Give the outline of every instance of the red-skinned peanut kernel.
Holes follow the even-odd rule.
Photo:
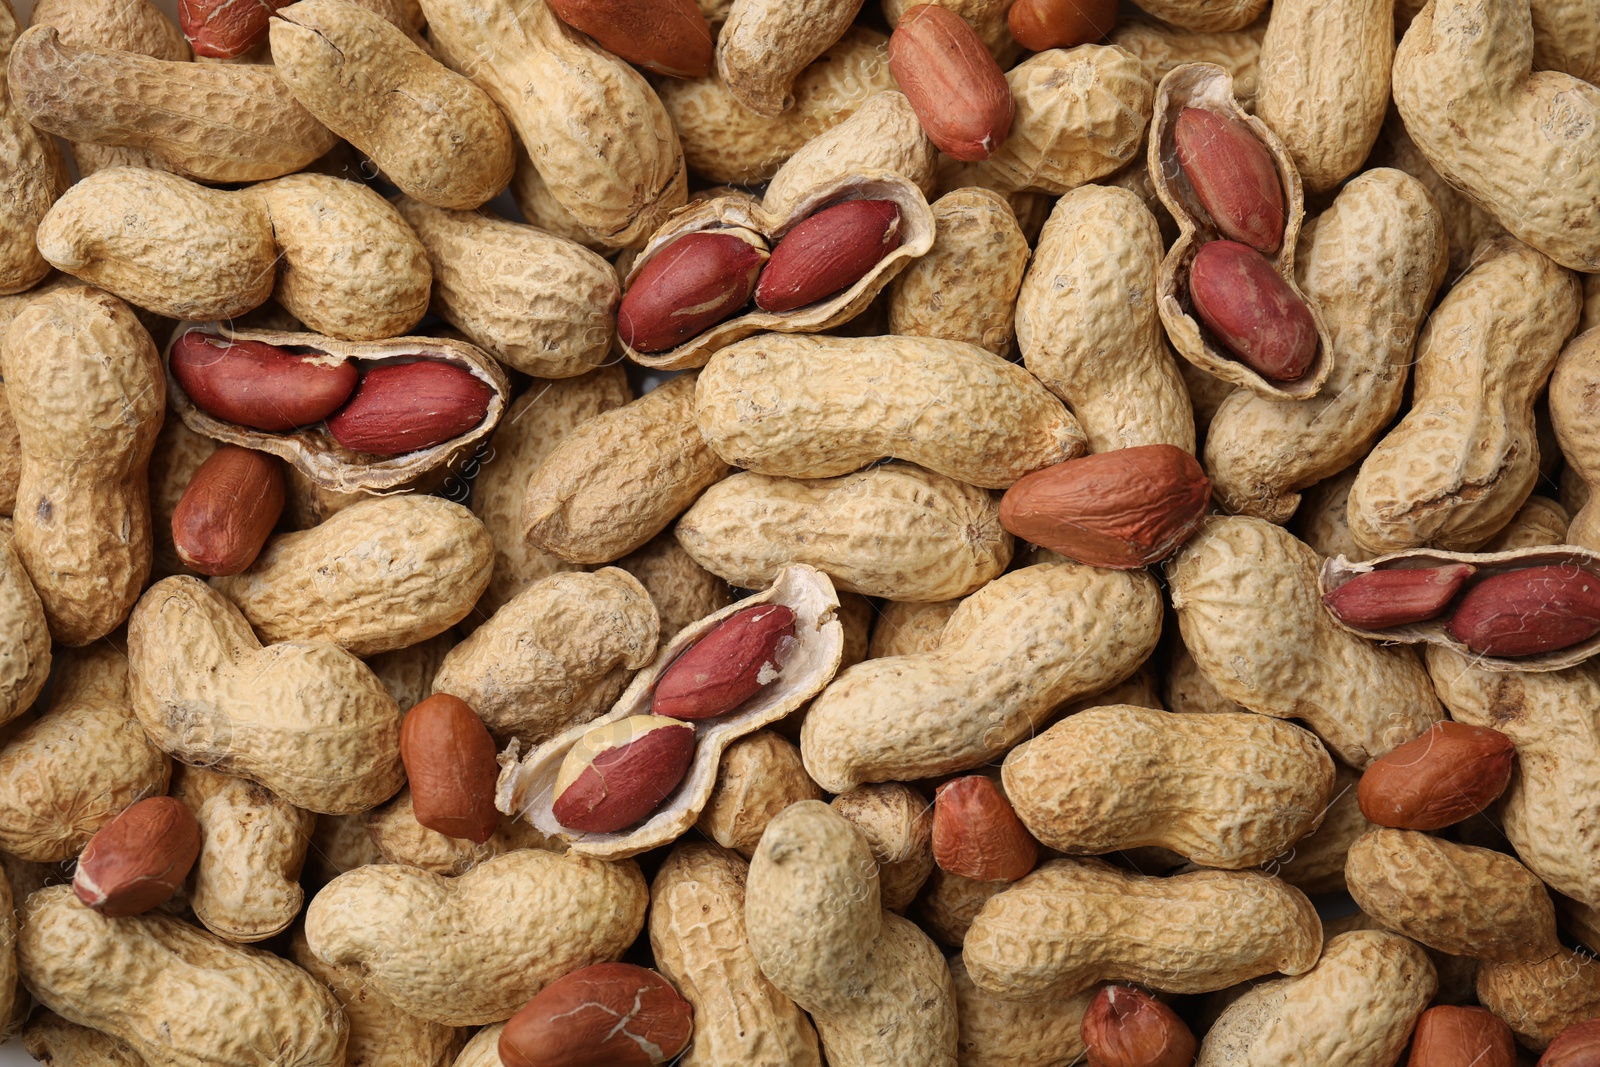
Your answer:
[[[440,693],[427,698],[411,708],[402,721],[400,751],[411,790],[414,815],[419,824],[444,835],[483,844],[498,827],[499,815],[493,801],[499,772],[495,743],[483,722],[468,704],[453,695]]]
[[[901,243],[901,223],[898,205],[888,200],[853,200],[820,210],[794,227],[777,245],[754,290],[757,305],[767,312],[788,312],[831,296],[856,283]]]
[[[483,421],[494,393],[488,384],[464,368],[440,360],[376,366],[366,373],[347,404],[327,420],[328,433],[346,449],[380,455],[396,455],[433,447],[473,429]]]
[[[323,356],[301,355],[259,341],[231,341],[191,329],[173,343],[170,359],[171,373],[197,408],[217,419],[268,432],[282,432],[320,422],[343,405],[357,385],[358,371],[352,362]]]
[[[1031,872],[1037,860],[1037,843],[993,781],[984,775],[969,775],[946,782],[936,789],[932,841],[935,862],[945,872],[976,881],[1016,881]]]
[[[1600,634],[1600,578],[1580,568],[1556,564],[1532,567],[1488,576],[1468,588],[1446,626],[1451,634],[1478,655],[1521,656],[1565,649]]]
[[[1364,815],[1372,822],[1390,828],[1430,831],[1449,826],[1485,809],[1508,787],[1516,749],[1510,737],[1493,729],[1445,720],[1434,724],[1420,736],[1402,744],[1371,764],[1364,772],[1358,786],[1358,803]]]
[[[1275,271],[1271,262],[1254,249],[1237,241],[1219,240],[1203,245],[1192,261],[1189,288],[1196,314],[1238,360],[1268,379],[1291,382],[1307,372],[1315,358],[1319,341],[1315,324],[1307,305]]]
[[[742,309],[749,301],[768,255],[764,239],[745,228],[687,233],[656,252],[639,271],[619,305],[617,323],[620,340],[637,351],[647,353],[663,352],[697,335]]]
[[[1030,51],[1043,51],[1054,48],[1068,48],[1097,41],[1108,35],[1116,25],[1118,7],[1117,0],[1019,0],[1009,8],[1008,23],[1011,34],[1017,42]]]
[[[498,1058],[505,1067],[658,1067],[671,1061],[687,1046],[692,1034],[692,1006],[657,972],[626,963],[603,963],[584,967],[552,982],[506,1023],[498,1043]]]
[[[1194,1035],[1170,1008],[1143,991],[1129,986],[1111,985],[1102,989],[1093,999],[1082,1020],[1081,1033],[1090,1067],[1191,1067],[1198,1047]]]
[[[570,830],[597,833],[615,833],[642,821],[664,801],[680,783],[692,758],[696,737],[692,724],[656,715],[636,715],[600,726],[583,735],[564,758],[554,785],[552,812],[557,821]]]
[[[1285,227],[1284,197],[1276,165],[1268,149],[1248,127],[1234,119],[1209,110],[1189,107],[1181,110],[1173,132],[1177,161],[1196,196],[1224,237],[1246,244],[1267,255],[1280,249]]]
[[[688,720],[708,719],[732,711],[777,679],[782,668],[779,654],[781,642],[795,634],[795,612],[781,604],[763,604],[734,613],[675,660],[658,680],[652,706],[653,714]]]
[[[127,808],[93,835],[80,857],[73,881],[74,892],[85,905],[112,919],[141,914],[168,900],[182,885],[200,852],[200,831],[194,816],[182,802],[162,795],[142,800]]]
[[[1348,626],[1358,629],[1375,630],[1425,621],[1441,615],[1461,587],[1478,569],[1467,563],[1427,568],[1397,568],[1374,570],[1353,578],[1323,596],[1323,601],[1333,615]]]
[[[186,566],[209,577],[238,574],[252,564],[280,516],[286,500],[286,489],[281,460],[266,453],[226,444],[200,464],[172,515],[172,531],[175,549]]]
[[[566,24],[592,37],[603,48],[622,59],[659,74],[681,78],[701,78],[710,74],[715,50],[707,19],[692,0],[550,0],[550,9]]]
[[[902,15],[889,43],[890,69],[932,143],[947,155],[960,161],[977,162],[988,158],[1008,137],[1014,114],[1014,99],[1006,78],[981,38],[961,16],[943,6],[924,4],[909,9]]]

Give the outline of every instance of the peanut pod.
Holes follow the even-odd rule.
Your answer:
[[[59,149],[47,133],[34,127],[16,99],[16,86],[7,84],[7,75],[0,70],[0,158],[6,158],[8,164],[0,181],[0,201],[8,205],[8,221],[0,233],[0,294],[19,293],[31,288],[48,274],[50,267],[35,244],[34,234],[39,222],[71,182]],[[8,0],[0,3],[0,63],[8,60],[23,29]]]

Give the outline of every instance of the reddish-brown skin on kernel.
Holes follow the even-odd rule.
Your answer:
[[[227,59],[236,57],[265,41],[271,15],[294,0],[178,0],[179,23],[196,56]]]
[[[625,744],[601,752],[553,802],[552,815],[567,829],[598,833],[614,833],[642,821],[678,786],[687,770],[694,751],[696,731],[686,723],[679,726],[649,730]]]
[[[201,463],[172,514],[172,533],[177,554],[187,567],[210,577],[241,573],[255,560],[286,504],[285,483],[281,460],[266,453],[226,444]]]
[[[80,857],[73,883],[75,895],[86,905],[113,919],[141,914],[168,900],[185,880],[198,855],[200,840],[199,826],[190,810],[177,799],[159,795],[134,803],[93,835]]]
[[[171,373],[197,408],[220,420],[269,432],[281,432],[320,422],[339,408],[357,386],[358,370],[352,361],[332,363],[256,341],[229,341],[197,331],[188,331],[172,345],[170,360]]]
[[[1538,1061],[1537,1067],[1600,1067],[1600,1020],[1589,1020],[1571,1025],[1558,1035]],[[1493,1061],[1487,1067],[1498,1067],[1499,1061]],[[1507,1063],[1515,1062],[1507,1059]]]
[[[737,312],[748,303],[768,254],[734,234],[711,231],[687,234],[661,249],[642,267],[622,299],[616,320],[621,341],[640,352],[653,353],[671,349]]]
[[[1514,1036],[1508,1025],[1486,1009],[1473,1006],[1440,1005],[1428,1009],[1418,1019],[1406,1067],[1515,1067],[1517,1060]]]
[[[1196,1039],[1185,1023],[1167,1006],[1145,992],[1130,986],[1109,985],[1099,991],[1084,1014],[1079,1033],[1085,1045],[1089,1067],[1191,1067],[1198,1049]]]
[[[1067,48],[1100,40],[1110,33],[1116,24],[1118,0],[1019,0],[1009,9],[1008,22],[1012,37],[1026,49],[1036,52],[1054,48]]]
[[[902,242],[899,209],[895,202],[883,200],[852,200],[818,211],[792,229],[774,249],[754,292],[757,305],[767,312],[790,311],[828,297],[853,285]]]
[[[651,711],[656,715],[689,720],[712,718],[734,710],[777,679],[781,665],[776,658],[780,641],[795,634],[795,612],[782,604],[763,604],[734,613],[674,661],[658,680]]]
[[[1285,225],[1284,197],[1275,162],[1265,146],[1246,125],[1232,118],[1202,108],[1184,107],[1173,127],[1177,161],[1195,194],[1223,236],[1249,245],[1266,254],[1276,253],[1281,246]]]
[[[498,825],[499,815],[493,801],[499,771],[495,742],[474,710],[458,697],[437,693],[414,706],[403,719],[399,746],[412,795],[415,818],[420,825],[450,837],[465,839],[481,844],[490,838]]]
[[[1237,241],[1219,240],[1205,244],[1192,260],[1189,285],[1190,296],[1197,315],[1237,359],[1265,377],[1277,381],[1291,381],[1304,375],[1314,361],[1319,339],[1309,309],[1261,253]]]
[[[625,963],[603,963],[581,968],[552,982],[506,1023],[498,1044],[498,1056],[505,1067],[655,1067],[673,1060],[687,1045],[692,1034],[693,1008],[665,979],[652,970]]]
[[[1324,603],[1335,617],[1347,625],[1357,629],[1377,630],[1425,621],[1439,616],[1477,568],[1465,563],[1426,568],[1397,568],[1371,571],[1354,578],[1323,596]]]
[[[991,779],[981,774],[952,779],[936,789],[931,849],[936,863],[944,872],[977,881],[1016,881],[1031,872],[1037,860],[1037,843]]]
[[[978,162],[988,158],[1008,137],[1014,114],[1014,100],[1007,79],[980,37],[960,15],[942,6],[927,4],[911,8],[903,14],[889,42],[890,70],[932,143],[947,155],[961,161]]]
[[[714,48],[708,21],[693,0],[549,0],[550,9],[566,24],[592,37],[601,47],[624,60],[660,74],[681,78],[702,78],[711,72]]]
[[[1364,815],[1372,822],[1385,827],[1424,831],[1439,830],[1483,810],[1507,788],[1513,767],[1516,746],[1508,736],[1493,729],[1445,720],[1437,723],[1421,735],[1397,747],[1365,769],[1358,787],[1358,803]]]
[[[422,362],[377,366],[368,371],[345,406],[326,420],[329,433],[347,449],[381,455],[394,455],[426,449],[452,439],[480,425],[494,393],[487,383],[462,367],[440,361]]]
[[[1576,567],[1548,565],[1497,574],[1483,579],[1468,589],[1447,624],[1448,631],[1476,654],[1498,656],[1522,656],[1568,648],[1600,633],[1600,577]]]
[[[1169,557],[1194,533],[1210,508],[1211,484],[1193,455],[1173,445],[1156,444],[1111,451],[1067,461],[1031,473],[1014,483],[1002,498],[999,517],[1003,527],[1017,537],[1090,565],[1114,569],[1136,569]]]

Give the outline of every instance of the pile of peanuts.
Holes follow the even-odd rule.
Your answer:
[[[55,1067],[1588,1067],[1600,1065],[1600,107],[1598,0],[366,0],[178,0],[175,21],[149,0],[0,0],[0,605],[0,1034]]]

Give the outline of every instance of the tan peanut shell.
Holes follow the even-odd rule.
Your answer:
[[[966,595],[999,575],[1011,560],[1012,538],[998,523],[998,504],[991,493],[907,464],[891,463],[834,479],[794,480],[740,472],[708,489],[678,522],[675,536],[700,565],[737,586],[754,589],[768,583],[790,562],[806,563],[827,572],[841,590],[902,600],[942,600]]]
[[[130,619],[128,653],[135,710],[152,740],[182,761],[257,781],[294,806],[330,815],[366,809],[394,794],[404,780],[398,752],[399,708],[368,668],[345,650],[324,642],[293,642],[261,646],[243,615],[219,593],[191,576],[164,579],[148,590]],[[272,678],[272,686],[263,689],[262,678]]]
[[[1086,1048],[1081,1035],[1083,1016],[1099,991],[1096,987],[1065,998],[1049,994],[1021,999],[1001,998],[975,985],[959,954],[948,961],[955,991],[958,1021],[958,1062],[961,1067],[1070,1067],[1081,1062]]]
[[[395,205],[425,246],[433,273],[432,309],[508,367],[542,378],[557,379],[583,374],[605,364],[609,358],[620,291],[615,270],[598,256],[568,240],[483,212],[451,211],[402,196]]]
[[[489,839],[480,844],[464,838],[456,838],[428,829],[417,822],[411,791],[408,787],[387,803],[357,817],[362,823],[361,835],[376,851],[375,863],[391,863],[414,867],[445,877],[458,877],[498,856],[524,848],[540,848],[557,853],[565,851],[563,843],[539,833],[525,821],[508,817],[502,818]]]
[[[1357,558],[1367,555],[1351,533],[1348,518],[1348,495],[1360,470],[1357,465],[1315,484],[1303,492],[1301,505],[1289,528],[1320,556],[1329,557],[1342,554]]]
[[[988,351],[960,341],[888,336],[857,338],[757,335],[717,352],[698,377],[694,396],[699,431],[713,450],[733,466],[766,475],[813,479],[846,475],[882,458],[897,458],[972,485],[1002,490],[1029,472],[1080,456],[1087,445],[1074,417],[1032,375]]]
[[[1581,297],[1576,277],[1533,249],[1508,237],[1481,248],[1475,263],[1440,302],[1420,335],[1413,373],[1413,396],[1410,410],[1364,459],[1348,502],[1350,530],[1369,555],[1426,545],[1449,551],[1471,551],[1504,526],[1534,488],[1539,460],[1532,407],[1577,320]]]
[[[341,510],[373,494],[357,490],[347,492],[328,488],[319,484],[297,467],[290,465],[286,471],[286,502],[282,518],[284,527],[290,530],[309,529],[325,521]],[[415,481],[414,489],[421,492],[437,478],[437,472],[430,472]],[[439,469],[449,478],[449,467]],[[211,441],[214,446],[219,443]]]
[[[1251,24],[1267,5],[1260,0],[1143,0],[1138,6],[1149,14],[1182,29],[1207,33],[1238,30]]]
[[[1011,885],[1008,881],[976,881],[946,872],[936,866],[930,875],[911,911],[921,926],[941,943],[956,949],[961,947],[972,922],[988,899]]]
[[[306,858],[304,881],[307,888],[314,890],[346,871],[372,863],[383,863],[385,859],[367,832],[365,812],[338,816],[318,815]]]
[[[1600,971],[1593,956],[1563,948],[1552,956],[1534,963],[1486,963],[1479,968],[1476,981],[1477,1000],[1507,1023],[1513,1030],[1519,1043],[1536,1051],[1547,1047],[1562,1031],[1577,1023],[1600,1017]]]
[[[1351,1067],[1390,1067],[1398,1061],[1419,1015],[1426,1008],[1438,984],[1435,968],[1421,948],[1400,935],[1362,929],[1329,939],[1321,960],[1305,974],[1257,984],[1228,1006],[1206,1035],[1195,1067],[1306,1067],[1332,1061]]]
[[[855,173],[891,171],[911,180],[926,197],[932,194],[938,153],[925,134],[919,120],[903,93],[887,90],[869,98],[840,123],[819,132],[788,158],[772,177],[761,199],[761,209],[773,217],[784,218],[819,184]]]
[[[698,565],[667,530],[662,532],[645,545],[617,561],[616,566],[633,574],[647,590],[659,616],[661,641],[668,641],[686,626],[731,604],[732,596],[728,584]]]
[[[1568,470],[1588,487],[1600,481],[1600,434],[1596,430],[1596,383],[1600,381],[1600,329],[1591,328],[1568,342],[1558,359],[1550,379],[1549,404],[1551,418]],[[1563,540],[1576,545],[1600,550],[1600,500],[1591,494],[1575,514]],[[1590,288],[1600,294],[1600,286],[1590,284]]]
[[[482,459],[473,487],[470,507],[483,523],[494,544],[494,564],[489,583],[468,621],[483,622],[534,581],[579,567],[528,543],[522,535],[521,516],[524,489],[532,472],[565,436],[584,420],[627,403],[633,398],[621,366],[614,364],[574,378],[533,381],[528,390],[510,404],[488,441],[489,454]],[[710,610],[693,614],[696,619]]]
[[[34,6],[30,25],[50,25],[57,28],[63,41],[70,45],[92,45],[135,52],[160,59],[186,61],[192,58],[190,47],[178,26],[156,4],[146,0],[40,0]]]
[[[718,75],[689,80],[669,80],[660,86],[661,100],[681,138],[688,167],[707,181],[736,184],[757,183],[773,177],[782,163],[818,134],[842,122],[876,94],[897,88],[883,53],[888,38],[873,29],[858,27],[848,30],[838,42],[799,74],[792,86],[795,104],[776,118],[759,116],[739,103]]]
[[[1421,832],[1378,827],[1353,844],[1347,859],[1346,882],[1359,907],[1385,926],[1443,952],[1494,962],[1539,962],[1560,950],[1554,908],[1542,882],[1514,858],[1488,849],[1452,843]]]
[[[1531,496],[1515,514],[1510,523],[1483,546],[1485,551],[1497,553],[1525,548],[1550,546],[1567,544],[1570,517],[1565,508],[1557,500],[1535,494]]]
[[[1289,533],[1263,520],[1245,517],[1210,518],[1167,567],[1183,641],[1205,676],[1223,696],[1258,714],[1303,720],[1340,760],[1360,770],[1394,747],[1417,736],[1443,714],[1415,651],[1374,645],[1338,627],[1321,603],[1317,577],[1320,558]]]
[[[1536,70],[1564,72],[1593,84],[1600,83],[1600,13],[1582,0],[1533,0],[1532,9],[1534,40],[1534,64]]]
[[[22,1045],[36,1060],[57,1067],[147,1067],[145,1060],[119,1039],[67,1021],[43,1008],[33,1016],[21,1035]]]
[[[1390,97],[1390,76],[1395,40],[1392,0],[1355,0],[1334,5],[1312,0],[1280,0],[1272,7],[1259,58],[1259,91],[1254,112],[1282,139],[1307,190],[1316,194],[1332,188],[1361,168],[1379,133]]]
[[[1299,286],[1321,312],[1332,344],[1332,369],[1319,395],[1293,404],[1240,388],[1223,401],[1207,430],[1203,461],[1217,498],[1227,510],[1284,524],[1300,505],[1300,491],[1360,460],[1399,410],[1417,335],[1448,266],[1448,245],[1440,214],[1423,184],[1395,169],[1372,169],[1346,183],[1331,207],[1301,230],[1295,268]]]
[[[0,156],[8,163],[0,179],[0,202],[7,206],[6,224],[0,227],[0,295],[25,292],[48,274],[50,267],[35,244],[34,233],[39,222],[72,181],[55,141],[44,131],[35,128],[16,98],[16,86],[8,84],[4,70],[0,70]],[[23,27],[8,0],[0,1],[0,65],[9,59]]]
[[[879,605],[871,636],[867,658],[877,658],[925,653],[937,648],[945,625],[961,603],[961,598],[944,601],[919,603],[898,601],[885,601]]]
[[[1438,0],[1412,20],[1396,52],[1393,69],[1393,98],[1412,140],[1444,179],[1490,213],[1516,237],[1571,270],[1600,271],[1600,214],[1593,209],[1600,192],[1600,88],[1571,75],[1545,70],[1533,73],[1534,27],[1529,7],[1517,3]]]
[[[344,448],[324,428],[304,428],[291,433],[272,433],[222,421],[196,407],[169,371],[167,385],[170,404],[190,428],[222,442],[278,455],[323,488],[344,492],[400,490],[425,473],[451,465],[470,454],[474,446],[494,429],[504,410],[511,389],[499,364],[480,349],[461,341],[444,338],[417,336],[362,342],[340,340],[315,333],[233,329],[224,321],[200,324],[185,324],[166,347],[166,358],[170,361],[171,345],[184,331],[197,330],[229,340],[257,341],[294,350],[317,352],[337,362],[353,360],[363,365],[412,362],[420,358],[445,362],[468,371],[490,388],[491,394],[483,420],[474,429],[425,450],[381,457]]]
[[[1154,86],[1141,60],[1114,46],[1085,45],[1070,49],[1053,49],[1035,54],[1006,73],[1015,103],[1015,114],[1009,138],[975,169],[985,177],[984,185],[1006,192],[1026,190],[1060,194],[1114,172],[1139,151],[1149,118]]]
[[[1371,572],[1466,563],[1478,568],[1470,580],[1473,584],[1491,576],[1538,566],[1561,566],[1566,573],[1586,573],[1600,583],[1600,552],[1571,545],[1548,543],[1522,548],[1487,553],[1453,552],[1419,549],[1391,553],[1363,562],[1353,562],[1341,556],[1324,561],[1318,580],[1323,594],[1331,593],[1352,579]],[[1386,642],[1422,642],[1447,648],[1471,658],[1477,669],[1499,672],[1534,672],[1562,670],[1582,662],[1600,652],[1600,638],[1593,638],[1559,650],[1522,656],[1490,656],[1470,653],[1467,645],[1450,634],[1446,617],[1378,630],[1364,630],[1346,625],[1329,612],[1329,618],[1344,630],[1370,640]]]
[[[856,786],[833,798],[829,805],[854,825],[864,838],[878,866],[878,881],[882,906],[889,911],[902,914],[915,898],[935,866],[932,849],[933,811],[927,797],[913,787],[900,781]]]
[[[1335,765],[1315,737],[1298,726],[1247,713],[1183,715],[1119,704],[1080,711],[1012,750],[1002,767],[1006,794],[1028,830],[1046,846],[1071,855],[1097,855],[1145,845],[1160,845],[1204,866],[1232,869],[1260,866],[1318,827],[1331,798]]]
[[[1159,711],[1165,711],[1151,664],[1148,659],[1144,666],[1121,682],[1101,690],[1078,698],[1062,706],[1059,710],[1061,715],[1068,716],[1100,706],[1125,704],[1138,708]],[[1068,562],[1064,556],[1050,562]],[[1036,562],[1045,562],[1045,558],[1039,558]]]
[[[696,822],[696,827],[711,840],[748,858],[752,854],[767,824],[781,811],[800,800],[822,800],[822,790],[806,773],[797,746],[774,730],[759,730],[731,742],[722,754],[712,791]]]
[[[508,185],[514,164],[511,134],[504,117],[483,90],[439,63],[389,20],[359,4],[332,0],[302,0],[277,11],[269,29],[274,67],[297,100],[331,130],[369,157],[400,190],[438,207],[466,210],[478,207]]]
[[[294,964],[264,951],[238,946],[176,919],[156,914],[109,920],[80,903],[67,885],[38,890],[23,905],[18,951],[23,980],[38,1001],[61,1017],[121,1039],[148,1062],[183,1067],[213,1067],[220,1062],[250,1067],[338,1067],[344,1063],[349,1026],[332,993]]]
[[[487,584],[492,564],[492,545],[482,525],[465,507],[437,497],[404,495],[362,501],[342,510],[316,528],[272,537],[248,570],[216,581],[216,588],[231,599],[266,643],[289,641],[330,642],[362,656],[410,646],[441,633],[467,615]]]
[[[9,522],[0,529],[0,724],[14,720],[28,710],[42,690],[49,676],[52,662],[50,634],[42,603],[14,546]]]
[[[23,454],[12,545],[38,594],[53,637],[61,644],[80,646],[104,636],[124,621],[150,571],[152,550],[146,466],[165,411],[159,364],[151,338],[125,304],[108,294],[88,287],[70,287],[49,293],[26,306],[0,340],[0,360]]]
[[[690,842],[679,844],[665,860],[652,883],[649,934],[656,967],[694,1007],[695,1024],[692,1044],[678,1063],[686,1067],[821,1067],[816,1032],[805,1013],[774,987],[761,972],[750,949],[745,928],[747,863],[735,854],[711,844]]]
[[[638,670],[652,663],[658,647],[659,619],[648,594],[635,578],[616,567],[606,567],[594,572],[557,573],[528,586],[446,655],[433,682],[433,692],[453,694],[466,702],[497,737],[515,736],[534,746],[575,725],[587,723],[609,710]]]
[[[519,757],[520,743],[514,740],[502,756],[495,804],[503,813],[519,813],[542,833],[569,840],[573,852],[609,859],[626,858],[676,839],[693,826],[710,798],[722,753],[732,741],[777,722],[809,700],[834,676],[843,646],[842,628],[836,616],[838,598],[826,574],[798,564],[785,569],[770,587],[687,627],[658,650],[652,664],[638,672],[611,710],[591,722],[572,725]],[[658,680],[674,660],[736,612],[767,603],[785,605],[794,612],[794,641],[775,679],[729,714],[693,722],[697,737],[691,763],[677,787],[638,826],[612,833],[584,832],[564,828],[552,811],[556,781],[563,759],[586,732],[597,726],[649,712]]]
[[[946,625],[938,647],[926,654],[869,660],[840,674],[813,704],[802,727],[801,746],[808,772],[825,789],[838,793],[864,782],[925,778],[972,768],[995,758],[1036,731],[1059,705],[1110,686],[1132,674],[1153,649],[1161,630],[1161,600],[1153,577],[1141,571],[1115,571],[1068,563],[1029,566],[992,581],[962,603]]]
[[[521,530],[530,544],[574,563],[593,564],[614,561],[642,546],[664,529],[708,487],[728,475],[728,465],[709,447],[694,422],[695,374],[685,374],[670,380],[636,400],[583,422],[566,435],[529,474],[522,501]]]
[[[1154,218],[1132,193],[1119,189],[1085,185],[1058,200],[1041,233],[1016,305],[1016,331],[1025,366],[1068,405],[1082,426],[1093,453],[1150,444],[1168,444],[1193,452],[1196,431],[1189,396],[1166,338],[1156,306],[1156,279],[1163,245]]]
[[[14,509],[21,465],[20,442],[14,417],[11,412],[3,379],[0,379],[0,515],[9,518]],[[9,324],[0,319],[0,341],[3,341],[4,329]]]
[[[1255,871],[1198,871],[1160,879],[1127,873],[1098,860],[1048,860],[1031,874],[988,900],[974,921],[961,954],[975,985],[1007,999],[1046,994],[1068,997],[1104,980],[1131,981],[1173,994],[1207,992],[1275,971],[1300,975],[1314,966],[1322,947],[1321,925],[1308,898],[1277,879]]]
[[[1269,399],[1302,401],[1315,397],[1324,386],[1336,357],[1329,328],[1315,301],[1308,299],[1296,281],[1296,247],[1305,211],[1301,180],[1286,146],[1268,124],[1244,111],[1235,95],[1230,74],[1213,64],[1197,63],[1174,68],[1162,81],[1156,95],[1148,149],[1149,174],[1159,198],[1177,222],[1181,234],[1164,256],[1158,275],[1157,304],[1170,341],[1181,356],[1208,374]],[[1189,292],[1190,269],[1202,245],[1221,236],[1177,162],[1174,130],[1178,116],[1187,107],[1207,110],[1243,125],[1260,140],[1276,166],[1285,200],[1285,226],[1280,249],[1270,261],[1289,289],[1308,307],[1318,335],[1317,353],[1304,373],[1292,381],[1269,380],[1233,356],[1195,316]]]
[[[757,115],[773,118],[794,105],[793,82],[802,69],[836,43],[851,23],[861,5],[860,0],[790,0],[787,4],[770,0],[733,0],[725,23],[716,38],[717,72],[737,101]]]
[[[789,312],[768,312],[756,308],[722,321],[676,347],[660,353],[641,354],[624,343],[622,349],[632,361],[647,367],[672,370],[704,366],[716,351],[759,332],[814,333],[842,325],[864,311],[880,292],[910,261],[928,251],[934,240],[935,220],[920,190],[908,179],[890,171],[857,170],[846,174],[831,174],[791,200],[792,205],[783,214],[769,213],[763,206],[739,194],[696,203],[677,213],[652,235],[624,277],[624,287],[630,286],[642,267],[676,239],[690,233],[742,227],[765,237],[773,245],[788,232],[820,209],[846,200],[887,199],[898,205],[900,244],[881,258],[865,275],[838,293]]]
[[[185,176],[210,182],[247,182],[271,178],[297,171],[332,149],[338,139],[301,106],[269,66],[176,62],[116,49],[65,45],[55,27],[39,25],[23,34],[14,46],[8,69],[14,104],[39,128],[77,142],[90,142],[149,150]]]
[[[371,865],[341,875],[318,893],[306,910],[305,934],[310,950],[327,964],[358,966],[372,988],[399,1010],[420,1019],[454,1027],[506,1020],[549,982],[582,966],[617,959],[643,928],[648,898],[647,885],[636,864],[605,862],[574,854],[561,855],[538,849],[523,849],[500,855],[453,880],[397,864]]]
[[[451,1067],[464,1043],[465,1032],[459,1028],[419,1019],[401,1011],[372,990],[358,967],[329,965],[311,953],[302,929],[297,929],[289,943],[289,955],[293,962],[329,988],[339,1002],[350,1028],[346,1063],[366,1067]]]
[[[53,864],[76,857],[96,831],[138,800],[167,792],[171,762],[143,731],[131,708],[126,656],[106,643],[91,650],[71,653],[59,664],[51,707],[9,739],[0,750],[0,849],[23,860]]]
[[[1346,891],[1345,867],[1349,849],[1362,834],[1374,828],[1359,808],[1357,789],[1360,775],[1343,764],[1336,763],[1333,793],[1317,829],[1299,840],[1286,850],[1263,865],[1263,869],[1309,895]]]
[[[1252,110],[1258,90],[1259,57],[1268,19],[1258,19],[1243,28],[1231,30],[1187,30],[1155,20],[1122,18],[1109,36],[1109,42],[1136,56],[1145,63],[1153,84],[1158,85],[1170,70],[1187,63],[1202,62],[1221,66],[1232,76],[1235,96],[1247,110]]]
[[[503,1067],[503,1063],[498,1054],[498,1042],[505,1028],[505,1023],[496,1023],[482,1028],[470,1039],[454,1062],[452,1067]]]
[[[1492,672],[1478,667],[1474,659],[1436,645],[1427,650],[1428,666],[1440,698],[1456,720],[1506,733],[1517,745],[1517,769],[1500,805],[1504,831],[1521,861],[1553,890],[1592,906],[1600,906],[1600,852],[1594,827],[1600,824],[1600,799],[1573,784],[1588,781],[1600,766],[1600,744],[1593,731],[1592,710],[1600,700],[1600,662],[1592,661],[1552,673]]]
[[[515,146],[516,166],[508,192],[527,223],[547,233],[579,244],[586,248],[606,254],[616,250],[617,246],[603,241],[582,226],[572,214],[556,199],[518,141]]]
[[[811,1015],[831,1067],[867,1067],[889,1063],[955,1067],[957,1032],[954,992],[949,971],[937,947],[913,923],[881,908],[876,865],[864,838],[847,820],[817,800],[792,805],[769,826],[751,863],[745,901],[745,920],[751,950],[765,977]]]
[[[638,247],[686,197],[686,171],[677,133],[653,89],[638,72],[559,21],[545,3],[516,4],[508,0],[478,3],[461,0],[424,0],[431,42],[448,65],[472,78],[503,111],[553,195],[583,226],[603,241],[623,247]]]
[[[234,317],[263,304],[273,292],[275,253],[273,226],[264,205],[249,193],[210,189],[173,174],[136,167],[116,167],[98,171],[74,185],[39,223],[38,247],[53,266],[158,314],[177,319],[207,320]]]

